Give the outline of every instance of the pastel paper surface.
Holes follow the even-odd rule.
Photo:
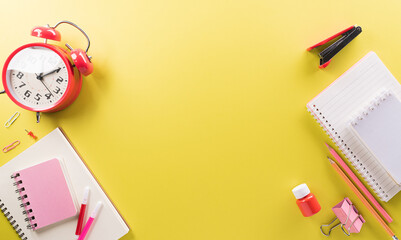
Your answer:
[[[62,169],[58,159],[53,159],[23,170],[16,171],[21,175],[14,180],[23,182],[17,188],[25,188],[25,190],[19,194],[29,196],[22,202],[28,202],[31,204],[25,208],[34,210],[33,212],[27,216],[33,216],[36,218],[30,223],[32,224],[36,223],[37,225],[36,229],[38,229],[71,217],[77,214],[77,210],[75,206]]]
[[[352,126],[356,131],[358,133],[359,137],[375,156],[395,181],[399,184],[401,184],[401,108],[401,103],[393,94],[389,96],[386,96],[386,100],[382,101],[374,110],[368,112],[368,115],[364,115],[362,120],[357,121],[357,124]]]
[[[346,223],[344,227],[347,231],[353,221],[354,223],[350,229],[350,233],[359,233],[365,220],[361,217],[359,217],[359,215],[351,205],[353,203],[348,199],[350,198],[345,198],[345,199],[333,207],[332,209],[335,214],[342,224]],[[348,221],[347,221],[347,217],[349,213],[349,216]],[[355,222],[353,220],[357,219]],[[351,211],[350,213],[350,209],[351,207]]]

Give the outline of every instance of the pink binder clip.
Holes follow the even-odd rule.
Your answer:
[[[329,236],[332,230],[340,225],[342,230],[348,237],[352,233],[359,233],[365,220],[358,212],[358,211],[349,198],[346,198],[332,208],[332,209],[336,216],[329,224],[324,224],[319,227],[323,235]],[[323,231],[323,227],[328,227],[334,223],[337,219],[341,221],[330,228],[327,234]]]

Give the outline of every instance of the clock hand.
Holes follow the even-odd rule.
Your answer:
[[[58,68],[53,70],[46,73],[45,74],[41,73],[39,75],[35,74],[37,75],[37,79],[42,80],[43,78],[44,77],[51,74],[55,72],[59,72],[61,68],[61,67]]]
[[[47,86],[45,84],[43,80],[44,79],[39,79],[38,77],[39,80],[45,87],[49,92],[51,95],[51,96],[55,97],[54,96]]]

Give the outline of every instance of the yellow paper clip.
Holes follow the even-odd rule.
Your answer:
[[[16,141],[15,141],[9,145],[3,148],[3,152],[6,153],[15,148],[20,144],[20,141],[18,140]]]
[[[5,122],[4,126],[7,128],[11,126],[17,119],[20,115],[20,114],[18,111],[16,112],[10,117],[11,118],[6,121],[8,122]]]

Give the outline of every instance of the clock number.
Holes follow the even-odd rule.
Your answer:
[[[48,101],[51,97],[53,95],[51,93],[47,93],[46,95],[45,93],[45,97],[47,98]]]
[[[33,98],[37,101],[41,101],[40,100],[42,96],[38,93],[38,95],[37,93],[35,98]]]
[[[63,82],[63,78],[61,77],[57,77],[59,78],[55,81],[60,84]]]
[[[20,88],[26,85],[23,81],[22,84],[18,87]]]
[[[32,92],[28,90],[24,93],[25,96],[29,98]]]
[[[25,75],[21,72],[19,72],[16,76],[20,79]]]
[[[56,95],[57,94],[59,93],[61,89],[59,87],[55,87],[57,88],[53,91]]]

